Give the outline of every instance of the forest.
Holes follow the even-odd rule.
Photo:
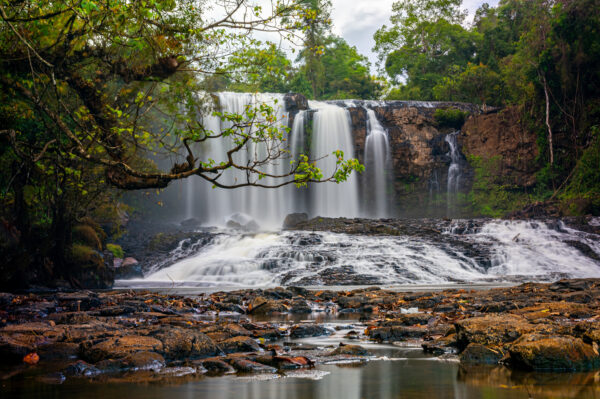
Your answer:
[[[307,156],[283,174],[268,176],[260,168],[286,153],[282,146],[273,146],[265,157],[249,165],[203,159],[193,150],[193,144],[233,136],[239,152],[246,144],[273,140],[283,142],[288,131],[275,126],[273,109],[263,105],[240,114],[223,113],[218,116],[232,126],[222,133],[207,131],[197,117],[209,93],[224,91],[298,93],[315,100],[358,99],[449,101],[474,103],[486,108],[516,108],[529,135],[535,135],[539,149],[535,187],[526,189],[497,182],[486,166],[474,160],[476,179],[467,197],[474,214],[499,216],[532,203],[559,203],[565,214],[599,213],[600,202],[600,5],[597,0],[552,1],[542,0],[503,0],[496,6],[482,5],[469,22],[460,0],[401,0],[394,3],[390,20],[382,22],[374,37],[379,63],[374,66],[343,38],[332,34],[329,0],[279,0],[263,8],[243,0],[225,0],[212,4],[188,0],[151,0],[132,2],[118,0],[0,1],[0,86],[0,193],[2,228],[2,256],[10,260],[0,266],[5,283],[28,281],[27,275],[65,278],[76,286],[80,265],[102,262],[96,253],[105,247],[106,235],[118,234],[118,220],[125,211],[136,212],[120,200],[126,191],[159,190],[177,180],[196,175],[219,187],[299,185],[320,181],[341,182],[364,167],[356,160],[340,158],[336,172],[326,177]],[[233,168],[247,171],[248,180],[231,185],[219,180],[224,170]],[[253,32],[269,33],[295,44],[290,52],[275,42],[257,40]],[[460,121],[461,114],[441,116]],[[171,161],[166,171],[163,160]]]

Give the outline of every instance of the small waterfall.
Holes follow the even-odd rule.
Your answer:
[[[366,205],[366,213],[371,216],[379,218],[389,216],[388,183],[388,173],[391,169],[389,166],[391,158],[388,136],[386,131],[379,122],[373,109],[366,109],[368,118],[367,125],[367,133],[365,147],[365,157],[366,177],[364,182]]]
[[[336,160],[332,152],[336,150],[343,151],[345,159],[354,158],[354,143],[352,135],[350,117],[348,110],[339,106],[322,102],[309,101],[310,108],[317,110],[314,115],[311,145],[311,159],[322,158],[317,161],[317,165],[322,171],[324,177],[331,176],[336,167]],[[358,181],[354,173],[347,181],[339,184],[331,183],[318,184],[311,186],[311,210],[313,215],[333,217],[359,217]]]
[[[306,111],[302,110],[295,116],[291,131],[291,141],[290,150],[292,158],[297,161],[300,155],[306,155],[310,157],[310,149],[306,140]],[[308,188],[297,188],[293,186],[287,187],[292,194],[294,208],[294,212],[298,212],[309,213],[309,207]]]
[[[461,156],[458,148],[457,137],[459,132],[456,131],[445,136],[445,140],[448,144],[450,148],[451,163],[448,169],[447,192],[448,217],[452,216],[454,212],[456,204],[457,196],[459,189],[460,180],[461,176],[460,161]]]

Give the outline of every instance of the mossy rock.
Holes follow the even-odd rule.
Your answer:
[[[124,257],[124,252],[121,246],[117,244],[114,244],[110,243],[106,245],[106,249],[112,253],[115,258],[118,258],[123,259]]]
[[[89,246],[84,245],[80,244],[73,244],[71,248],[70,255],[70,259],[72,263],[80,267],[88,268],[89,267],[93,267],[100,268],[104,267],[104,261],[102,255],[95,249]]]
[[[72,237],[74,243],[79,244],[93,248],[97,250],[102,250],[102,243],[100,238],[94,228],[86,224],[81,224],[74,227],[72,231]]]

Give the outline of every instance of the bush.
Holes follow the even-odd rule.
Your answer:
[[[468,112],[465,112],[455,108],[449,108],[445,109],[437,108],[434,113],[434,117],[439,127],[445,127],[450,128],[459,129],[463,126],[467,116],[468,116]]]
[[[82,244],[95,249],[100,250],[102,249],[101,241],[95,229],[87,224],[82,224],[74,227],[72,231],[73,242],[77,244]]]
[[[82,267],[90,267],[101,268],[104,264],[103,259],[100,253],[93,248],[89,246],[81,244],[73,244],[71,248],[70,255],[70,261],[75,265]]]
[[[118,258],[123,259],[124,257],[124,252],[121,246],[116,244],[107,244],[106,246],[107,250],[108,250],[112,253],[115,258]]]

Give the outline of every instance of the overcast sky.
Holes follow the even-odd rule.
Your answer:
[[[372,64],[372,70],[375,71],[376,55],[370,51],[374,45],[373,35],[375,31],[385,24],[389,26],[389,21],[392,5],[396,0],[332,0],[333,8],[332,13],[333,29],[334,33],[343,37],[350,44],[356,46],[359,52],[369,57]],[[487,1],[477,0],[463,0],[463,8],[468,9],[470,14],[470,20],[472,20],[472,16],[477,8]],[[489,0],[486,2],[494,7],[498,2],[498,0]]]

